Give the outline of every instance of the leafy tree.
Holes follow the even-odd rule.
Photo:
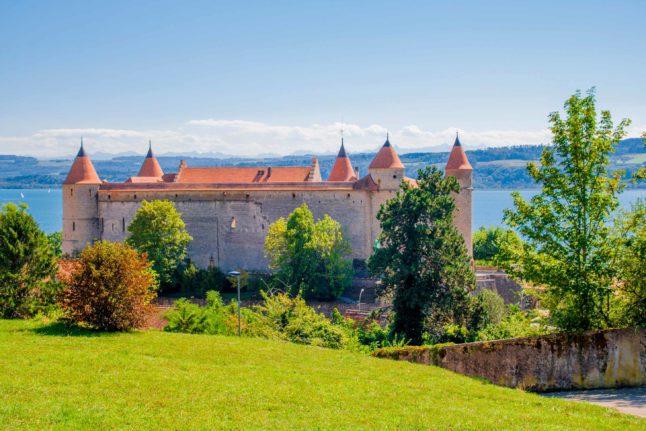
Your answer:
[[[618,271],[614,323],[618,326],[646,326],[646,203],[640,199],[632,206],[632,211],[623,213],[618,219],[615,231],[615,237],[613,243],[615,247],[615,258],[613,262]]]
[[[618,206],[617,194],[621,191],[620,172],[609,174],[609,154],[624,135],[629,121],[624,119],[614,130],[610,113],[602,110],[598,120],[594,91],[590,90],[585,98],[578,91],[565,102],[566,119],[557,112],[550,113],[550,118],[553,145],[543,149],[539,167],[533,163],[528,164],[529,175],[542,187],[542,191],[527,202],[517,193],[513,193],[515,210],[505,210],[505,221],[526,239],[526,243],[513,252],[515,264],[507,267],[510,274],[534,284],[547,287],[541,301],[549,310],[554,324],[564,330],[585,330],[605,327],[609,320],[608,300],[615,271],[611,263],[612,248],[608,241],[610,215]]]
[[[66,281],[67,286],[61,295],[60,304],[67,320],[75,324],[108,331],[126,331],[142,326],[151,308],[150,304],[156,295],[156,276],[147,257],[126,244],[101,241],[85,248],[81,253],[79,260]]]
[[[308,299],[335,299],[352,283],[352,263],[348,257],[351,253],[350,245],[343,237],[340,224],[327,215],[315,222],[311,212],[305,203],[291,213],[286,220],[282,217],[270,225],[264,248],[265,255],[269,260],[269,268],[275,271],[275,278],[278,288],[286,289],[294,296],[299,294]]]
[[[187,245],[193,239],[187,232],[180,213],[176,209],[173,203],[167,200],[156,200],[152,201],[143,201],[128,228],[130,235],[126,242],[141,252],[147,253],[149,260],[153,263],[153,268],[158,275],[162,288],[170,287],[174,284],[173,276],[176,272],[177,267],[181,264],[187,253]]]
[[[491,226],[486,228],[482,227],[473,234],[473,248],[474,258],[477,260],[494,261],[500,257],[502,257],[501,250],[504,245],[515,247],[520,246],[521,240],[517,234],[513,230],[507,229],[497,226]]]
[[[28,317],[37,312],[39,308],[53,302],[53,295],[57,287],[54,280],[57,270],[57,262],[46,235],[41,231],[32,216],[28,213],[25,205],[17,206],[8,202],[0,212],[0,317],[7,318]]]
[[[47,235],[47,238],[53,252],[57,257],[61,257],[62,253],[62,231],[57,231]]]
[[[456,205],[451,193],[459,193],[459,184],[454,177],[443,178],[442,172],[432,167],[420,170],[416,188],[403,181],[397,194],[382,207],[377,216],[381,224],[382,231],[379,237],[379,246],[370,258],[368,263],[371,273],[381,277],[380,294],[393,294],[393,331],[403,336],[414,344],[421,344],[425,330],[439,336],[447,324],[465,324],[468,306],[468,293],[475,287],[475,279],[463,239],[453,225],[453,213]]]
[[[475,335],[479,331],[491,325],[496,325],[500,323],[507,314],[507,308],[502,297],[497,293],[488,289],[483,289],[473,298],[471,308],[469,330]]]

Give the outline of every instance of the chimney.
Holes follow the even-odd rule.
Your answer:
[[[267,179],[269,179],[271,177],[272,173],[272,167],[270,167],[272,166],[268,167],[267,172]]]

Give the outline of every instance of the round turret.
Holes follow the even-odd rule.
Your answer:
[[[90,159],[86,154],[81,141],[81,147],[62,186],[63,208],[63,233],[62,252],[67,255],[74,255],[81,251],[87,244],[91,244],[100,237],[98,213],[98,203],[97,194],[101,182]]]
[[[457,135],[445,168],[445,172],[446,176],[452,176],[456,178],[460,185],[460,192],[455,196],[456,208],[454,219],[454,224],[456,228],[463,236],[468,253],[472,256],[472,179],[473,169],[469,162],[458,136]]]

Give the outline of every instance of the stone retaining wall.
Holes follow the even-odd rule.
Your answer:
[[[484,378],[498,385],[536,391],[546,391],[591,388],[608,388],[646,385],[646,328],[628,328],[575,335],[560,334],[541,337],[533,337],[445,346],[394,348],[375,351],[375,356],[439,366],[465,375]]]

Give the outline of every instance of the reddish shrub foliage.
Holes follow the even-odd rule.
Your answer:
[[[66,286],[60,298],[60,304],[65,313],[66,318],[73,323],[87,326],[97,329],[111,331],[127,331],[144,325],[148,315],[152,309],[151,302],[156,296],[156,276],[146,256],[142,255],[126,244],[101,241],[84,249],[79,258],[65,278]]]

